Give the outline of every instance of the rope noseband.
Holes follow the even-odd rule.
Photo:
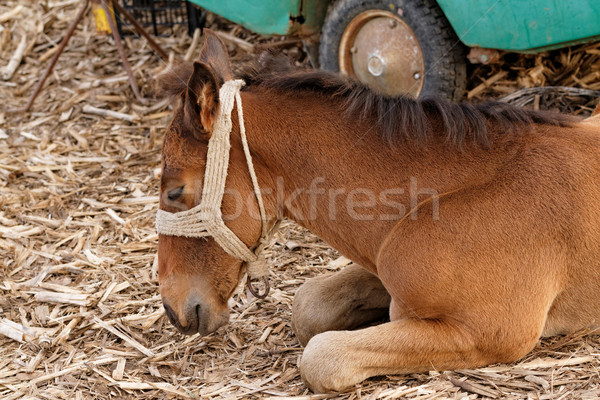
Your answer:
[[[219,114],[215,122],[208,146],[206,167],[202,192],[202,198],[200,204],[186,211],[172,213],[158,209],[156,217],[156,229],[159,234],[195,238],[211,236],[228,254],[246,263],[248,275],[247,285],[251,293],[258,298],[264,298],[268,295],[269,287],[267,278],[268,272],[265,258],[261,253],[272,231],[268,232],[266,215],[263,200],[256,176],[246,136],[244,122],[240,92],[241,88],[244,84],[244,80],[229,80],[223,84],[219,92],[220,102]],[[222,216],[221,207],[228,170],[230,150],[230,136],[232,129],[231,115],[235,102],[237,102],[238,117],[242,144],[260,212],[262,227],[260,240],[253,251],[247,247],[225,224]],[[264,279],[265,285],[265,294],[258,294],[251,285],[250,279]]]

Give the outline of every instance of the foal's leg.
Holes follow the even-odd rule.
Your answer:
[[[292,322],[295,333],[301,343],[305,345],[314,335],[331,330],[339,330],[354,329],[369,323],[385,318],[389,312],[390,297],[378,277],[356,264],[352,264],[332,275],[312,278],[300,287],[294,298],[292,314]]]
[[[315,392],[342,391],[370,377],[389,374],[402,374],[422,372],[433,370],[448,370],[481,367],[492,363],[516,361],[526,355],[536,344],[539,334],[533,333],[520,337],[518,343],[505,343],[493,341],[493,333],[472,333],[464,326],[454,321],[411,319],[402,319],[355,331],[332,331],[319,334],[310,340],[303,353],[300,366],[301,375],[305,383]]]

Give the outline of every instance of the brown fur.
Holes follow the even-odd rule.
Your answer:
[[[305,348],[300,367],[303,379],[315,391],[342,390],[374,375],[479,367],[493,363],[514,361],[526,355],[542,335],[557,335],[597,325],[600,317],[600,124],[596,118],[582,123],[568,122],[562,116],[538,114],[510,107],[449,105],[427,107],[424,101],[400,99],[396,110],[410,121],[374,123],[382,104],[351,82],[329,91],[341,80],[329,74],[284,71],[282,75],[253,82],[242,93],[246,130],[269,218],[285,216],[304,225],[365,270],[353,266],[329,278],[317,278],[300,289],[294,303],[294,327]],[[213,240],[159,236],[159,276],[161,292],[170,319],[185,333],[210,333],[227,321],[227,301],[244,273],[242,263],[227,255]],[[191,130],[184,117],[186,97],[177,109],[164,142],[160,208],[171,211],[195,206],[202,184],[207,137]],[[230,166],[226,188],[236,190],[248,201],[239,215],[225,222],[249,247],[257,243],[261,230],[234,112]],[[380,196],[372,207],[363,206],[351,213],[339,191],[364,202],[366,192],[381,193],[392,188],[404,188],[392,197]],[[389,322],[354,331],[358,324],[378,321],[389,301]],[[343,104],[359,104],[369,112],[342,116]],[[224,61],[205,57],[202,66],[215,74]],[[489,146],[470,145],[460,149],[447,143],[465,141],[469,136]],[[235,198],[226,197],[221,208],[226,215],[236,209]],[[307,189],[316,185],[330,195],[312,196]],[[393,147],[385,138],[390,135],[407,139]],[[212,47],[221,45],[217,37],[206,33]],[[331,80],[316,86],[314,78]],[[426,134],[415,129],[425,126],[430,130]],[[183,194],[177,198],[177,189],[183,187]],[[404,214],[397,205],[406,205]]]

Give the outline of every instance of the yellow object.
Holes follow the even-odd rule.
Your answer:
[[[111,34],[112,32],[110,28],[109,22],[103,7],[99,2],[94,1],[92,4],[92,10],[94,17],[97,32],[103,34]],[[111,12],[111,16],[114,21],[114,11],[111,3],[109,6]]]

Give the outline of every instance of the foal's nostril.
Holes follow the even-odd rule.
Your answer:
[[[197,325],[196,325],[198,333],[199,332],[205,332],[206,321],[204,317],[203,319],[202,312],[202,308],[200,304],[197,304],[195,308],[195,312],[197,321]]]
[[[187,321],[187,325],[185,326],[182,325],[177,314],[172,307],[168,305],[164,300],[163,305],[165,309],[166,314],[171,323],[182,333],[188,335],[193,334],[199,331],[200,325],[202,322],[201,316],[202,308],[200,304],[192,305],[188,306],[184,316]]]
[[[173,309],[166,303],[163,302],[163,305],[165,309],[166,314],[171,323],[177,327],[180,326],[179,323],[177,316]]]

